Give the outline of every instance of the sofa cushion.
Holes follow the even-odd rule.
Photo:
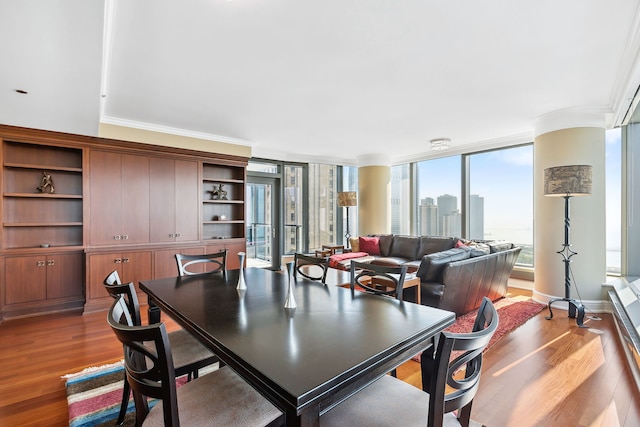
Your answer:
[[[490,249],[490,253],[502,252],[503,251],[511,249],[514,245],[510,242],[503,241],[499,240],[495,240],[497,241],[488,241],[487,243]]]
[[[423,258],[417,273],[422,281],[435,282],[439,282],[443,271],[447,264],[454,261],[458,261],[466,259],[470,257],[470,251],[463,248],[454,248],[448,250],[426,255]]]
[[[404,258],[407,260],[413,260],[418,259],[418,253],[420,246],[420,238],[416,237],[404,236],[394,236],[393,241],[391,248],[390,256]]]
[[[384,257],[390,256],[391,252],[391,247],[393,243],[394,239],[394,235],[390,234],[386,235],[377,235],[377,236],[380,240],[379,244],[380,246],[380,255]]]
[[[365,252],[371,255],[380,255],[379,237],[366,237],[362,236],[364,237],[359,237],[359,248],[361,252]]]
[[[353,252],[360,252],[359,243],[359,238],[357,237],[350,237],[349,240],[350,245]]]
[[[471,241],[464,241],[460,240],[456,243],[455,247],[464,249],[470,251],[471,258],[490,254],[490,248],[488,244]]]
[[[453,248],[456,241],[455,238],[446,237],[442,237],[422,236],[420,239],[420,245],[418,253],[415,259],[421,259],[425,255],[438,252],[444,251]]]

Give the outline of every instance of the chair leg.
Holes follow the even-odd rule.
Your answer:
[[[396,370],[397,369],[394,369],[388,373],[393,377],[397,377]]]
[[[130,387],[125,373],[124,379],[123,392],[120,410],[116,424],[121,426],[124,422],[128,406],[129,399],[130,393]]]
[[[462,408],[458,410],[457,418],[462,427],[469,427],[470,423],[470,416],[471,412],[472,402],[471,402]]]

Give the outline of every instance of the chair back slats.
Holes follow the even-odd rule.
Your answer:
[[[132,282],[121,284],[117,271],[114,271],[109,274],[103,283],[106,290],[112,297],[117,299],[121,296],[125,296],[125,301],[127,305],[133,321],[133,325],[138,326],[142,324],[141,319],[138,296],[133,283]]]
[[[396,298],[401,301],[403,297],[404,282],[407,272],[407,266],[393,267],[352,261],[350,269],[351,276],[350,287],[353,292],[358,286],[365,291],[373,294],[391,296]],[[384,286],[375,285],[383,282]]]
[[[177,264],[179,276],[194,275],[208,273],[213,273],[226,270],[226,264],[227,250],[225,249],[216,253],[197,255],[192,255],[176,254],[175,256]],[[206,266],[205,271],[197,271],[193,269],[204,264]]]
[[[294,270],[293,275],[297,278],[298,274],[308,279],[321,282],[326,284],[326,278],[329,266],[329,259],[326,257],[317,257],[296,253],[294,254]]]
[[[165,426],[179,426],[175,377],[175,372],[168,335],[164,324],[160,323],[147,326],[134,326],[129,319],[128,306],[121,294],[114,302],[109,312],[108,321],[118,340],[123,344],[124,352],[124,365],[128,383],[133,391],[136,408],[136,421],[141,423],[149,412],[147,397],[162,399]]]
[[[478,389],[481,373],[483,352],[498,327],[498,314],[492,302],[485,297],[478,311],[473,331],[469,333],[460,333],[442,332],[438,340],[434,358],[433,350],[426,351],[422,358],[423,386],[430,394],[428,427],[442,426],[444,414],[458,410],[457,416],[462,425],[468,425],[472,402]],[[464,375],[459,371],[464,368]]]

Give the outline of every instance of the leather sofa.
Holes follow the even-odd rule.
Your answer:
[[[407,265],[408,271],[417,275],[421,281],[420,290],[422,304],[453,311],[459,316],[479,307],[483,297],[487,296],[493,301],[506,295],[508,280],[521,249],[509,242],[501,241],[467,241],[462,239],[445,237],[386,235],[377,235],[351,239],[353,254],[341,256],[342,267],[346,267],[351,259],[389,266]],[[405,290],[407,300],[413,300],[413,287]]]

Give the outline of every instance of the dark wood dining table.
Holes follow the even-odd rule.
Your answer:
[[[280,272],[248,267],[245,271],[246,291],[236,290],[240,270],[190,276],[165,278],[140,282],[140,287],[149,297],[151,321],[160,317],[152,310],[157,307],[198,338],[235,371],[285,413],[286,426],[317,425],[321,414],[431,345],[432,337],[454,322],[455,313],[385,297],[372,295],[311,281],[300,277],[294,280],[295,309],[284,309],[288,286],[288,276]]]

